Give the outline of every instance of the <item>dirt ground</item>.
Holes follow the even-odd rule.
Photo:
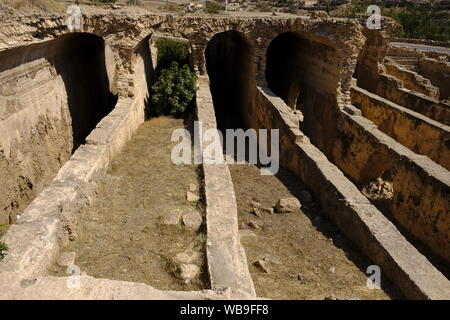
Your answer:
[[[367,278],[365,271],[372,263],[362,255],[354,245],[340,233],[338,228],[329,221],[314,200],[307,205],[301,193],[306,187],[289,170],[281,168],[277,176],[261,176],[257,167],[253,165],[229,165],[237,199],[240,229],[251,229],[257,236],[240,237],[246,252],[249,267],[258,296],[275,299],[323,299],[327,297],[334,297],[338,299],[390,299],[401,298],[398,290],[394,289],[385,277],[381,276],[382,290],[369,290],[366,285]],[[296,196],[302,204],[302,210],[285,214],[263,212],[260,218],[252,213],[251,201],[257,201],[263,207],[273,207],[278,199]],[[264,258],[268,260],[269,273],[265,273],[255,266],[255,262]],[[261,227],[256,229],[248,225],[251,221]]]
[[[204,208],[202,199],[197,202],[187,202],[186,195],[189,184],[196,184],[198,194],[202,183],[199,165],[174,165],[170,157],[172,148],[177,142],[171,142],[171,135],[174,129],[184,127],[183,120],[160,117],[147,121],[141,125],[129,143],[113,160],[107,176],[99,185],[97,198],[82,214],[80,236],[62,251],[69,252],[76,251],[75,265],[79,266],[82,272],[94,277],[146,283],[162,290],[200,290],[209,286],[206,279],[203,225],[198,231],[188,229],[180,223],[176,225],[164,225],[161,218],[175,209],[187,210],[197,209],[204,216]],[[191,248],[200,254],[193,263],[199,266],[202,272],[200,278],[187,284],[177,276],[176,264],[172,263],[174,255]],[[65,268],[55,265],[50,273],[59,276],[65,275]]]

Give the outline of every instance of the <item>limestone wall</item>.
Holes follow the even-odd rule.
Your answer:
[[[0,52],[0,174],[4,182],[0,188],[0,207],[4,209],[0,214],[0,225],[7,225],[16,221],[16,217],[53,178],[59,169],[70,157],[73,151],[80,145],[99,120],[111,110],[115,102],[112,92],[115,73],[115,64],[108,49],[105,50],[102,40],[94,36],[83,36],[75,34],[62,37],[56,40]]]
[[[333,152],[330,156],[335,164],[350,178],[361,186],[380,177],[385,181],[393,182],[393,198],[385,206],[388,213],[410,234],[419,239],[445,260],[450,261],[450,217],[447,213],[450,206],[450,172],[435,163],[427,157],[418,155],[400,144],[379,130],[374,123],[360,115],[355,107],[348,106],[349,112],[343,111],[339,116],[339,138],[333,142],[334,148]]]
[[[332,164],[320,150],[310,143],[308,138],[299,130],[298,123],[291,110],[283,101],[267,88],[258,88],[255,99],[255,103],[250,111],[252,117],[251,128],[280,129],[280,160],[281,164],[291,169],[315,194],[319,200],[323,210],[350,239],[375,263],[381,267],[382,274],[387,276],[399,287],[406,297],[413,299],[429,299],[450,297],[450,285],[447,279],[422,255],[402,236],[395,226],[374,207],[342,173],[336,166]]]
[[[419,154],[425,155],[448,170],[450,170],[450,127],[441,124],[426,117],[419,113],[413,112],[408,109],[395,104],[387,100],[358,87],[353,87],[351,92],[352,96],[352,104],[361,110],[363,116],[375,123],[379,129],[413,151]]]

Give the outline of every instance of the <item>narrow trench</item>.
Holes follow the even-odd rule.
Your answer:
[[[287,105],[294,109],[298,109],[303,113],[299,128],[310,138],[313,144],[332,160],[336,152],[333,148],[336,144],[341,143],[343,152],[350,152],[349,142],[354,138],[345,134],[338,128],[336,119],[339,115],[329,111],[336,107],[334,98],[328,95],[320,94],[321,88],[314,84],[316,78],[322,78],[324,71],[320,70],[307,60],[308,56],[312,54],[314,46],[310,44],[308,40],[297,34],[290,32],[279,34],[272,42],[267,49],[267,56],[266,77],[269,88],[284,100]],[[358,180],[346,173],[345,163],[335,163],[352,183],[361,191],[371,182],[380,177],[385,181],[393,181],[393,177],[396,170],[395,165],[390,157],[381,152],[375,152],[357,175],[361,176]],[[375,200],[370,198],[371,195],[366,193],[370,202],[391,221],[407,240],[439,270],[448,278],[450,274],[450,266],[440,257],[403,227],[392,214],[392,200],[388,199]],[[323,50],[325,59],[332,61],[333,52],[329,51],[330,56],[327,56],[327,51]],[[348,171],[353,170],[351,166],[347,166]]]
[[[98,278],[145,283],[161,290],[194,291],[210,288],[206,265],[205,238],[205,209],[202,186],[203,179],[201,167],[196,164],[175,164],[171,157],[173,148],[181,141],[171,141],[174,130],[185,129],[193,136],[193,113],[182,119],[155,115],[148,95],[144,100],[146,116],[154,115],[138,127],[132,138],[112,160],[106,176],[98,184],[97,194],[91,205],[81,210],[77,238],[63,248],[59,258],[49,272],[54,275],[65,276],[67,264],[63,257],[71,257],[69,261],[79,267],[81,273]],[[148,35],[136,48],[136,72],[141,72],[135,84],[143,89],[145,83],[149,93],[156,78],[154,63],[151,58]]]
[[[205,263],[204,226],[189,227],[182,223],[184,215],[195,211],[204,216],[204,200],[188,201],[186,197],[189,186],[195,186],[193,193],[200,194],[202,179],[199,165],[177,165],[171,162],[171,150],[177,142],[171,142],[172,131],[181,128],[192,130],[192,121],[188,120],[159,117],[145,121],[138,129],[122,151],[113,160],[105,178],[99,182],[97,196],[91,205],[81,212],[80,232],[77,239],[61,250],[66,253],[75,252],[75,264],[87,275],[99,278],[145,283],[162,290],[200,290],[208,287],[208,283]],[[188,283],[180,277],[178,268],[181,263],[200,266],[200,275]],[[50,274],[61,276],[65,275],[66,267],[55,264]],[[183,259],[177,258],[179,253],[185,253]]]
[[[382,290],[371,290],[367,288],[366,268],[371,264],[327,217],[300,179],[289,170],[282,167],[276,175],[264,176],[260,174],[259,165],[247,163],[229,165],[237,201],[241,240],[246,252],[248,265],[258,296],[276,299],[323,299],[327,297],[335,297],[341,299],[389,299],[402,297],[386,278],[382,282]],[[246,70],[252,74],[253,51],[245,37],[237,32],[227,32],[213,38],[207,47],[206,60],[218,125],[219,129],[232,128],[245,128],[247,103],[252,103],[252,93],[254,89],[254,80],[242,75],[241,70]],[[286,214],[271,213],[271,209],[279,199],[292,197],[299,199],[302,207]],[[257,261],[263,261],[266,271],[257,266]],[[235,94],[230,94],[230,90],[236,90]],[[255,206],[259,209],[255,215]]]

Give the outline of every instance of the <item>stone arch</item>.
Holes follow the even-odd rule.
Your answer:
[[[284,32],[275,37],[270,43],[267,49],[265,75],[268,87],[277,95],[283,99],[292,109],[297,109],[297,101],[300,96],[301,99],[302,75],[305,72],[306,66],[304,66],[305,60],[302,56],[306,45],[300,34],[293,32]]]

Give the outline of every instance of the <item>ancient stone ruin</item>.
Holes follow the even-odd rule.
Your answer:
[[[84,10],[81,30],[68,31],[64,14],[1,15],[0,30],[0,227],[4,234],[1,240],[8,248],[0,262],[0,299],[251,299],[257,298],[305,299],[337,298],[342,299],[450,299],[450,55],[402,48],[390,45],[394,23],[384,19],[382,30],[369,30],[357,20],[322,17],[224,17],[154,14],[138,9],[97,8]],[[274,176],[260,176],[258,167],[249,163],[232,165],[204,163],[180,166],[170,163],[171,131],[185,125],[173,119],[147,119],[157,61],[156,38],[182,39],[191,43],[190,64],[199,76],[194,114],[184,122],[202,121],[204,131],[209,128],[279,129],[279,173]],[[382,289],[368,290],[366,268],[375,265],[381,270]]]

